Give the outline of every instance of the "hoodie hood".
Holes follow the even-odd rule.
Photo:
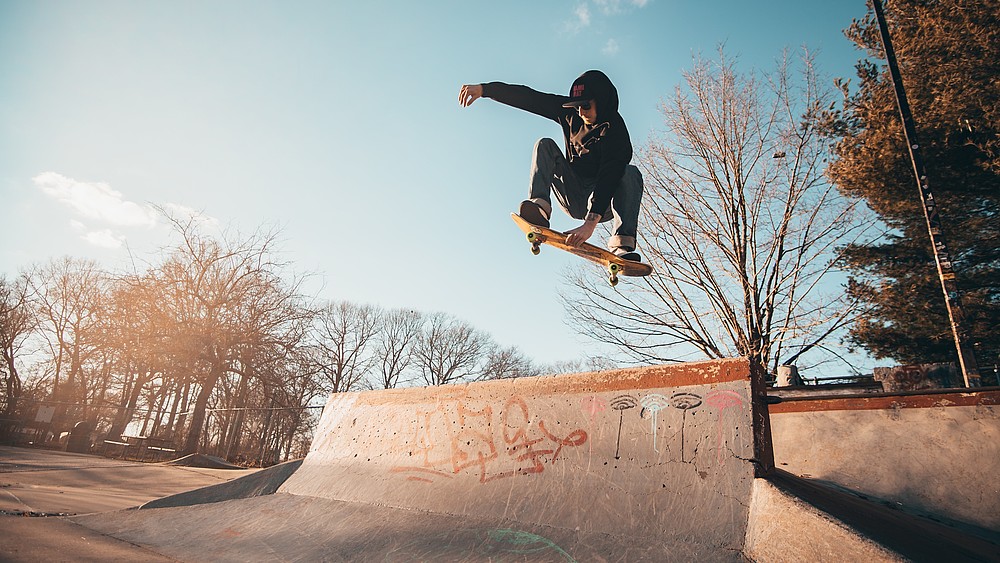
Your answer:
[[[578,77],[571,86],[569,95],[570,99],[563,107],[575,107],[590,100],[596,100],[599,121],[607,121],[618,112],[619,102],[617,90],[611,81],[601,70],[589,70]]]

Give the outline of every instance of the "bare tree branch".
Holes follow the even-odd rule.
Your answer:
[[[830,94],[821,88],[809,54],[803,53],[800,72],[793,77],[791,61],[785,56],[771,75],[742,74],[720,48],[718,61],[696,59],[683,84],[661,107],[666,130],[639,152],[639,165],[644,171],[645,195],[640,234],[646,259],[653,265],[654,274],[615,291],[582,274],[572,277],[563,301],[578,331],[615,346],[633,359],[646,362],[676,361],[698,355],[708,357],[744,356],[766,368],[823,350],[821,343],[837,336],[858,313],[859,302],[847,299],[836,281],[839,248],[872,237],[874,224],[861,204],[841,197],[823,175],[829,148],[816,129]]]

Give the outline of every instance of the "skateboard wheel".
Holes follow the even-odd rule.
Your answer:
[[[526,237],[528,241],[534,243],[532,244],[537,244],[538,240],[537,242],[538,237],[537,233],[531,232],[526,233]]]
[[[620,265],[615,263],[613,263],[609,265],[609,272],[613,275],[614,275],[621,271],[624,268]]]
[[[613,275],[609,276],[608,283],[609,281],[610,286],[615,287],[617,286],[619,280],[617,276],[612,274]]]
[[[540,252],[540,248],[538,244],[536,243],[531,246],[531,251],[533,255],[538,255]]]

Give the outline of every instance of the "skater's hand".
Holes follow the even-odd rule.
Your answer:
[[[460,91],[459,102],[462,107],[467,107],[480,98],[483,94],[483,88],[481,84],[470,85],[463,85]]]
[[[599,220],[592,221],[585,221],[582,225],[567,232],[567,244],[574,247],[579,247],[591,237],[599,222]]]

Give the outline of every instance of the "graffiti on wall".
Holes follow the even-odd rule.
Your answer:
[[[654,451],[659,452],[657,441],[658,427],[659,429],[658,418],[658,413],[663,410],[669,407],[668,399],[662,394],[655,393],[644,396],[640,402],[642,409],[639,416],[644,418],[648,414],[651,420],[652,443]]]
[[[489,404],[478,410],[461,400],[438,403],[433,409],[420,413],[416,433],[410,444],[419,463],[392,467],[391,471],[414,481],[431,482],[470,472],[477,475],[481,483],[522,475],[530,475],[544,472],[546,464],[555,464],[564,448],[581,446],[588,441],[588,433],[581,428],[561,435],[549,428],[544,419],[532,417],[526,402],[520,397],[515,396],[508,400],[500,412],[495,414]]]
[[[615,460],[620,460],[620,449],[621,435],[624,418],[624,411],[636,408],[638,403],[636,398],[628,394],[615,396],[611,403],[612,409],[619,412],[619,419],[618,430],[616,438]]]
[[[742,412],[748,403],[739,392],[715,388],[704,395],[691,392],[632,394],[620,394],[609,400],[595,395],[583,397],[578,403],[582,417],[577,419],[580,426],[551,423],[538,413],[532,413],[527,402],[519,396],[513,396],[498,410],[488,404],[460,399],[438,401],[433,407],[418,410],[409,429],[393,449],[414,462],[393,466],[389,471],[412,481],[431,483],[461,475],[473,475],[482,483],[513,477],[542,474],[548,466],[558,463],[565,451],[590,443],[592,433],[603,427],[615,432],[614,459],[621,460],[623,431],[627,434],[626,418],[636,416],[649,426],[647,435],[653,451],[660,455],[669,452],[672,460],[686,462],[694,461],[691,451],[696,455],[700,444],[706,444],[716,451],[716,463],[723,465],[727,443],[739,437],[739,425],[731,425],[733,419],[727,412]],[[712,414],[709,419],[693,420],[698,410],[707,407]],[[697,439],[692,445],[690,436],[692,422]],[[594,455],[590,449],[582,455]]]
[[[717,463],[722,466],[723,460],[722,454],[724,443],[724,428],[723,416],[726,410],[733,409],[742,409],[746,403],[740,394],[730,390],[713,390],[708,393],[705,398],[705,402],[711,407],[716,410],[718,414],[717,421]]]
[[[679,437],[679,444],[674,448],[680,452],[680,462],[692,461],[687,458],[688,449],[685,434],[688,424],[688,412],[694,412],[704,405],[716,412],[716,441],[717,463],[721,465],[726,442],[724,415],[729,409],[742,409],[748,402],[736,391],[716,389],[708,392],[704,397],[698,394],[689,392],[676,392],[669,396],[659,393],[650,393],[638,399],[631,395],[620,395],[611,402],[612,409],[619,411],[618,431],[615,450],[615,459],[621,459],[621,434],[626,410],[641,407],[637,415],[642,419],[648,420],[653,451],[663,453],[669,450],[669,446],[662,443],[661,435],[665,415],[680,411],[680,425],[673,435]]]

